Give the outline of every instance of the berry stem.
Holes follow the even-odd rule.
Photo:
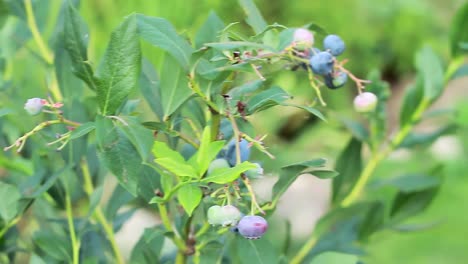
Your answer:
[[[68,185],[69,184],[65,184],[66,188],[65,189],[65,205],[67,220],[70,236],[70,240],[72,248],[72,263],[74,264],[78,264],[79,262],[79,256],[80,242],[77,238],[74,224],[73,220],[72,201],[71,203],[70,189]]]
[[[160,213],[161,220],[164,226],[168,232],[170,232],[174,233],[174,237],[172,239],[175,245],[177,246],[178,250],[178,256],[180,252],[184,256],[187,248],[184,242],[181,238],[179,233],[172,226],[171,221],[169,218],[167,209],[165,205],[166,204],[158,203],[159,215]],[[183,263],[185,262],[180,262]]]
[[[125,263],[124,259],[117,245],[114,232],[112,223],[108,221],[103,212],[102,208],[98,203],[93,214],[93,218],[99,223],[100,223],[103,228],[108,240],[110,244],[116,260],[116,263],[121,264]],[[90,200],[90,198],[94,191],[94,187],[92,181],[92,179],[87,162],[83,159],[80,165],[83,177],[84,185],[84,190]]]
[[[17,151],[19,154],[23,148],[28,138],[38,132],[49,126],[56,124],[66,124],[74,126],[79,126],[79,123],[74,122],[66,119],[59,119],[55,120],[45,121],[35,127],[30,131],[26,133],[15,141],[16,142],[9,146],[4,148],[3,150],[6,151],[15,147],[17,147]]]
[[[344,68],[342,64],[338,64],[338,66],[337,66],[341,71],[346,73],[355,83],[359,94],[363,93],[362,92],[365,88],[365,84],[369,84],[372,81],[360,79],[358,78],[348,70]]]
[[[310,67],[308,67],[308,76],[310,84],[315,91],[320,102],[322,106],[326,106],[326,104],[323,99],[321,93],[320,89],[319,88],[316,84],[314,79],[314,75]]]
[[[42,38],[37,26],[31,0],[24,0],[25,9],[27,17],[27,23],[30,30],[43,58],[49,65],[53,65],[53,55],[48,49],[43,39]]]

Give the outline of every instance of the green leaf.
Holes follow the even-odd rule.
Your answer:
[[[99,149],[99,156],[104,165],[115,175],[122,186],[133,195],[136,196],[138,193],[139,178],[143,177],[154,177],[154,171],[147,166],[142,164],[143,162],[137,150],[132,143],[127,137],[122,129],[118,126],[114,126],[112,120],[108,118],[98,115],[95,120],[96,128],[96,136]]]
[[[340,118],[340,120],[349,131],[351,132],[352,136],[361,141],[367,141],[369,138],[369,132],[366,127],[362,124],[356,121],[349,119],[344,118]]]
[[[202,182],[206,182],[207,183],[211,182],[219,184],[224,184],[232,182],[238,178],[240,174],[248,170],[253,169],[258,167],[254,164],[246,161],[231,168],[221,168],[216,170],[207,177],[202,180]]]
[[[14,112],[12,109],[6,108],[1,108],[0,111],[0,117],[2,117]]]
[[[391,206],[390,217],[391,225],[394,225],[410,217],[418,214],[423,211],[428,207],[439,191],[442,181],[441,175],[443,167],[438,165],[425,175],[410,174],[394,180],[392,185],[400,189],[399,190],[395,197]]]
[[[122,130],[130,141],[132,142],[133,146],[137,149],[140,156],[145,162],[148,158],[148,157],[151,152],[152,145],[154,141],[154,139],[152,131],[143,126],[139,121],[137,117],[133,117],[122,117],[126,124],[119,122],[117,124]]]
[[[103,192],[103,186],[98,186],[100,187],[95,188],[90,197],[89,202],[89,206],[87,210],[87,216],[88,218],[93,215],[96,208],[99,204],[101,200]]]
[[[0,201],[1,199],[0,208],[0,216],[6,224],[11,220],[17,215],[18,211],[18,203],[21,197],[19,190],[13,185],[7,184],[0,181]]]
[[[182,186],[178,191],[178,199],[180,203],[189,216],[191,216],[195,208],[200,204],[202,197],[202,193],[201,189],[197,186],[189,184]]]
[[[186,72],[188,72],[191,54],[193,53],[193,48],[180,36],[179,36],[174,28],[167,20],[160,18],[146,16],[141,14],[137,14],[138,28],[138,32],[141,38],[149,42],[149,43],[162,49],[171,55]]]
[[[239,0],[239,3],[247,16],[246,21],[253,29],[255,33],[256,34],[260,34],[268,25],[262,16],[252,0]]]
[[[248,82],[236,87],[232,88],[228,93],[234,101],[239,100],[241,100],[246,96],[257,91],[263,85],[264,81],[262,80],[256,80],[254,81]]]
[[[152,110],[160,120],[163,120],[164,114],[161,100],[160,81],[157,73],[153,66],[147,59],[143,58],[142,61],[142,70],[140,76],[139,83],[140,91]]]
[[[167,202],[165,198],[157,196],[154,196],[149,202],[149,204],[156,204],[163,203]]]
[[[457,12],[452,20],[452,24],[450,30],[450,45],[451,49],[452,57],[455,57],[464,53],[467,53],[466,49],[463,49],[462,44],[464,42],[468,42],[468,33],[466,29],[468,28],[468,3],[465,3]]]
[[[373,188],[380,188],[390,186],[396,188],[400,191],[407,193],[412,192],[422,191],[426,189],[434,188],[441,184],[441,180],[436,177],[424,174],[407,174],[401,176],[389,179],[384,179],[377,182],[373,184]]]
[[[294,33],[296,29],[292,28],[290,28],[283,30],[279,35],[279,37],[277,49],[279,51],[281,51],[290,46],[293,41],[294,37]]]
[[[314,170],[309,172],[307,172],[318,178],[323,179],[328,179],[333,178],[339,175],[340,174],[336,171],[332,170]]]
[[[428,146],[438,139],[440,137],[444,135],[451,134],[455,133],[458,127],[457,125],[451,124],[439,128],[434,131],[427,133],[419,133],[411,132],[403,141],[400,145],[399,147],[405,148],[409,148],[422,147]]]
[[[79,13],[71,3],[69,3],[65,11],[64,39],[65,43],[65,47],[71,59],[73,67],[73,71],[76,76],[85,82],[92,90],[96,90],[97,85],[93,75],[93,70],[89,61],[88,62],[87,50],[89,35],[89,31],[86,24]]]
[[[415,83],[408,87],[405,93],[403,101],[400,112],[400,127],[402,127],[406,124],[413,121],[411,119],[413,114],[416,110],[423,97],[424,91],[422,77],[418,76]]]
[[[187,176],[193,178],[198,178],[196,170],[186,162],[180,153],[169,148],[166,143],[155,141],[153,147],[152,151],[156,158],[155,162],[165,169],[177,176]]]
[[[205,22],[198,31],[195,37],[194,44],[195,42],[195,48],[199,49],[200,48],[205,44],[203,43],[215,42],[219,40],[219,37],[221,32],[224,28],[225,26],[223,22],[219,17],[214,11],[211,11],[206,21]]]
[[[248,113],[252,114],[272,107],[280,104],[286,100],[290,99],[292,97],[279,87],[276,86],[264,91],[263,91],[256,95],[251,98],[247,103],[247,107]]]
[[[105,213],[106,217],[109,221],[113,221],[116,217],[117,213],[121,207],[131,201],[134,197],[125,189],[120,185],[117,185],[112,193],[112,194],[106,205],[105,209]]]
[[[301,162],[295,163],[285,166],[282,167],[282,169],[287,170],[298,170],[302,171],[311,167],[323,167],[326,163],[326,159],[320,158],[319,159],[315,159]]]
[[[341,253],[333,252],[324,252],[315,257],[312,262],[309,263],[312,264],[328,264],[332,263],[349,264],[357,264],[358,262],[358,257],[355,255]]]
[[[166,56],[162,68],[160,85],[161,99],[162,107],[164,114],[163,120],[165,121],[192,95],[192,91],[188,85],[188,79],[186,73],[182,67],[170,56]]]
[[[283,102],[279,104],[282,106],[286,106],[293,107],[297,108],[302,109],[315,116],[324,121],[326,121],[326,119],[324,115],[317,109],[309,106],[299,105]]]
[[[201,249],[200,254],[200,262],[198,263],[209,264],[215,264],[222,263],[223,253],[224,244],[221,243],[216,241],[211,241],[213,242],[209,242],[206,246]]]
[[[56,260],[62,261],[71,262],[71,249],[70,240],[63,236],[59,234],[55,234],[50,232],[51,231],[46,231],[42,230],[37,232],[33,235],[33,240],[35,244],[49,256]]]
[[[237,248],[236,252],[240,260],[240,263],[246,264],[250,264],[254,263],[259,264],[273,264],[278,263],[279,257],[277,251],[270,242],[265,238],[260,239],[256,240],[246,240],[240,236],[236,236],[234,241],[236,244]]]
[[[362,142],[356,139],[357,138],[352,138],[337,160],[336,167],[335,169],[340,173],[339,177],[334,178],[332,186],[333,193],[332,196],[332,201],[335,203],[339,203],[352,189],[356,183],[359,178],[362,168],[362,158],[361,154]]]
[[[398,192],[393,201],[390,213],[391,220],[396,223],[418,214],[426,209],[430,204],[438,192],[440,185],[438,186],[418,191],[406,192],[402,191]]]
[[[443,68],[439,59],[434,52],[429,46],[425,46],[416,56],[416,67],[420,75],[423,79],[424,98],[429,101],[432,102],[438,98],[442,94],[444,87],[444,72]]]
[[[381,202],[373,202],[370,206],[365,215],[363,221],[360,226],[359,233],[359,238],[362,242],[362,240],[367,240],[371,235],[379,230],[384,227],[384,225],[386,214],[386,210],[385,205]]]
[[[283,167],[280,173],[279,179],[278,180],[273,187],[273,200],[277,200],[282,195],[304,170],[308,169],[313,168],[321,167],[325,165],[326,161],[325,159],[315,159],[312,160],[296,163]]]
[[[88,122],[81,125],[71,132],[70,138],[71,140],[79,138],[89,133],[95,129],[95,125],[94,122]]]
[[[272,47],[259,43],[254,42],[238,41],[230,41],[226,42],[206,43],[204,45],[221,51],[228,50],[250,49],[260,49],[269,51],[273,51],[275,49]]]
[[[198,173],[200,177],[206,172],[211,162],[218,154],[224,146],[224,141],[219,141],[211,142],[211,127],[207,126],[204,130],[202,135],[201,142],[200,146],[197,152],[190,158],[189,162],[192,166],[197,168]]]
[[[147,228],[142,235],[137,243],[132,250],[129,263],[153,263],[157,260],[161,260],[161,251],[164,245],[164,241],[165,239],[164,234],[164,230],[160,229],[151,228]],[[148,240],[147,238],[151,236]]]
[[[137,36],[137,30],[136,15],[131,15],[112,33],[111,38],[104,56],[96,73],[96,77],[98,81],[97,92],[98,101],[102,115],[114,115],[130,93],[135,88],[137,84],[140,73],[141,61],[141,54],[139,40]]]
[[[61,169],[55,172],[47,178],[47,180],[40,186],[36,189],[31,194],[24,197],[24,198],[28,198],[33,199],[37,198],[41,195],[47,191],[55,184],[57,180],[60,176],[61,175],[67,172],[70,173],[71,168],[71,164],[68,164],[68,165]]]

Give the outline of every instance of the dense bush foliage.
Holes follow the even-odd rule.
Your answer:
[[[415,54],[416,81],[408,88],[401,104],[399,126],[395,132],[388,129],[387,104],[391,91],[377,71],[369,71],[367,78],[359,78],[347,67],[356,61],[346,59],[348,41],[338,32],[330,32],[315,23],[290,27],[278,23],[267,24],[252,0],[239,0],[250,28],[246,31],[235,22],[228,24],[213,11],[191,39],[179,34],[167,19],[132,13],[122,21],[111,34],[104,54],[98,63],[89,60],[89,28],[78,10],[78,1],[63,1],[51,39],[46,41],[41,33],[46,5],[25,1],[0,1],[1,15],[15,17],[15,22],[2,21],[4,35],[15,32],[8,45],[2,46],[1,71],[0,143],[5,151],[1,155],[0,209],[0,261],[40,263],[220,263],[309,263],[325,252],[347,253],[341,263],[364,255],[363,246],[375,233],[393,229],[419,230],[418,226],[405,225],[407,220],[425,210],[437,194],[443,181],[441,170],[445,164],[436,164],[368,185],[378,166],[395,150],[420,148],[457,129],[454,111],[427,111],[443,93],[448,81],[466,74],[465,62],[468,42],[468,4],[462,7],[453,21],[451,35],[451,58],[446,67],[429,45]],[[338,121],[349,130],[350,139],[338,157],[331,162],[312,153],[293,163],[276,157],[281,150],[269,148],[267,137],[255,130],[255,115],[273,108],[296,108],[321,122]],[[277,232],[269,227],[270,219],[283,195],[300,175],[332,180],[332,203],[329,211],[299,248],[292,247],[290,232]],[[132,215],[135,208],[148,208],[159,215],[162,224],[145,230],[129,259],[124,259],[116,243],[115,234]],[[274,76],[286,71],[293,72],[308,81],[313,100],[308,102],[295,100],[294,87],[279,87]],[[326,99],[353,87],[355,98],[346,107],[359,113],[360,120],[338,118],[327,105]],[[14,56],[26,52],[35,58],[34,70],[43,73],[47,90],[42,90],[23,75],[15,76],[15,65],[23,61]],[[251,183],[269,174],[278,176],[269,201],[260,202]],[[421,121],[443,116],[443,124],[428,133],[418,133],[413,129]],[[163,63],[156,68],[147,57],[141,45],[148,45],[163,55]],[[106,189],[105,178],[115,176],[119,183],[106,203],[100,203]],[[259,160],[274,159],[275,166],[264,166]],[[392,194],[383,198],[376,195],[389,188]],[[35,44],[34,50],[24,45],[30,38]]]

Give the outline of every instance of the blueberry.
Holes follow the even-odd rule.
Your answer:
[[[241,218],[241,212],[234,206],[230,205],[226,205],[221,208],[223,215],[221,225],[224,226],[233,226],[237,224],[237,223]]]
[[[210,164],[208,168],[207,173],[208,175],[212,173],[214,171],[218,169],[227,168],[231,167],[230,166],[226,159],[220,158],[213,160]]]
[[[308,48],[312,46],[314,42],[314,38],[313,34],[309,30],[303,28],[299,28],[294,31],[293,41],[295,42],[296,46],[296,48],[300,49],[304,49]]]
[[[335,35],[330,35],[326,36],[323,42],[323,46],[325,50],[329,50],[332,55],[337,56],[343,53],[345,49],[345,44],[344,42],[339,36]]]
[[[31,98],[30,100],[29,98],[25,104],[24,109],[31,115],[36,115],[40,113],[44,105],[44,100],[40,98]]]
[[[348,78],[348,76],[345,72],[340,71],[330,74],[324,76],[325,83],[328,88],[332,89],[336,89],[342,87],[346,82]]]
[[[357,112],[369,112],[373,111],[376,107],[378,99],[376,95],[372,93],[368,92],[364,92],[355,97],[354,102],[354,107]]]
[[[333,70],[334,60],[333,62],[333,57],[330,53],[326,52],[319,52],[311,57],[310,62],[311,67],[314,73],[318,74],[323,75],[331,74]]]
[[[209,208],[207,213],[208,223],[212,225],[233,226],[235,226],[241,217],[241,212],[234,206],[230,205],[222,206],[214,205]]]
[[[222,220],[222,213],[221,206],[217,205],[214,205],[209,208],[207,212],[207,219],[209,224],[214,225],[220,224]]]
[[[245,172],[246,176],[252,179],[258,178],[263,175],[264,171],[262,167],[259,163],[252,163],[254,164],[258,167],[254,169],[251,169]]]
[[[251,216],[244,216],[239,222],[237,226],[238,228],[239,233],[244,237],[248,239],[257,239],[264,235],[268,228],[268,224],[267,222],[263,217],[259,216],[255,216],[249,215]]]
[[[226,158],[229,163],[231,166],[235,166],[237,164],[236,149],[236,143],[235,138],[228,143],[228,144],[226,152]],[[248,141],[242,138],[240,142],[239,140],[240,154],[240,162],[243,162],[248,160],[250,156],[250,149]]]

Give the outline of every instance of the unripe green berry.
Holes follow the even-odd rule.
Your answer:
[[[230,166],[227,160],[222,158],[218,158],[220,159],[216,159],[211,162],[208,168],[207,173],[209,175],[216,170],[226,168],[230,168]]]

